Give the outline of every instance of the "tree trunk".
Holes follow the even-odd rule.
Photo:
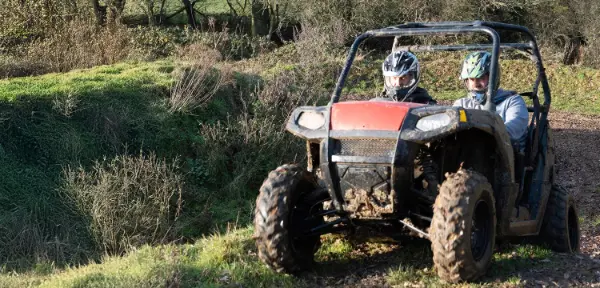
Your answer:
[[[93,10],[96,20],[96,25],[101,26],[105,25],[106,21],[106,6],[101,6],[99,2],[99,0],[91,0],[93,8]]]
[[[146,0],[146,11],[148,19],[148,24],[151,26],[155,26],[156,24],[155,18],[154,15],[154,0]]]
[[[269,4],[269,28],[268,32],[267,39],[271,39],[278,29],[279,28],[280,20],[279,9],[279,5],[276,0],[272,0]]]
[[[166,0],[162,0],[159,12],[159,24],[163,24],[165,21],[165,6]]]
[[[582,57],[581,56],[582,48],[581,50],[582,42],[582,37],[577,36],[575,37],[569,37],[566,42],[563,54],[563,61],[562,61],[564,65],[572,65],[580,62]]]
[[[106,23],[109,24],[117,24],[121,22],[121,18],[125,5],[125,0],[112,0],[109,4],[107,8],[106,19]]]
[[[251,34],[254,38],[258,34],[257,27],[257,22],[263,10],[258,0],[251,0],[250,7],[251,13],[250,18],[251,30]]]
[[[192,3],[188,0],[182,0],[183,4],[185,8],[188,19],[188,22],[192,28],[196,29],[197,26],[195,18],[194,11]]]

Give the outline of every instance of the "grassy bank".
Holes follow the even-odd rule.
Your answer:
[[[65,192],[66,187],[78,187],[92,193],[115,190],[114,194],[122,193],[115,187],[126,189],[129,184],[116,180],[100,185],[84,177],[68,179],[66,172],[80,171],[81,175],[92,175],[93,166],[99,169],[110,169],[110,163],[119,156],[130,157],[141,154],[139,162],[123,160],[112,167],[126,171],[125,163],[142,163],[152,154],[158,159],[145,168],[141,166],[135,168],[157,171],[162,162],[177,164],[179,177],[185,180],[184,194],[185,207],[192,211],[206,205],[212,190],[219,186],[213,182],[199,183],[195,173],[211,177],[210,173],[221,173],[220,167],[205,168],[213,163],[195,161],[206,158],[208,147],[200,134],[200,123],[208,124],[226,120],[235,103],[228,98],[237,88],[229,84],[220,88],[213,100],[197,110],[198,114],[190,114],[169,112],[169,93],[171,85],[178,77],[172,62],[166,62],[120,64],[60,74],[51,74],[0,81],[0,113],[2,117],[0,137],[1,153],[0,161],[4,179],[0,185],[0,226],[3,232],[0,238],[0,257],[6,267],[27,267],[39,260],[60,264],[79,263],[98,258],[102,251],[102,241],[94,240],[94,231],[90,231],[91,216],[77,203],[78,197]],[[190,217],[190,223],[182,224],[176,237],[200,235],[196,231],[209,230],[214,223],[209,219],[196,220]],[[231,202],[225,202],[215,213],[225,221],[235,220],[238,211],[231,212]]]
[[[252,229],[232,229],[225,234],[209,236],[189,245],[170,245],[154,247],[143,246],[123,257],[105,257],[100,264],[90,264],[79,268],[57,269],[51,265],[38,265],[35,271],[22,274],[0,274],[0,287],[201,287],[313,287],[333,276],[341,281],[335,285],[352,284],[352,277],[344,279],[338,275],[350,276],[360,270],[360,265],[366,261],[385,263],[382,272],[387,273],[385,281],[394,286],[426,285],[428,287],[512,287],[522,284],[519,277],[513,276],[516,272],[534,268],[547,268],[557,264],[558,259],[548,250],[532,246],[506,246],[496,256],[489,274],[479,283],[456,285],[446,285],[442,283],[431,268],[431,253],[426,243],[421,241],[405,248],[395,244],[373,242],[365,244],[360,244],[335,236],[329,236],[324,238],[325,246],[317,253],[316,260],[320,263],[314,271],[298,278],[275,273],[258,261],[251,235]]]
[[[285,162],[303,162],[304,145],[282,130],[287,116],[293,107],[325,103],[344,60],[340,57],[323,62],[294,62],[290,55],[282,61],[272,60],[280,54],[297,53],[288,46],[269,54],[238,62],[221,62],[207,70],[197,63],[181,63],[170,60],[151,62],[130,62],[65,73],[0,80],[0,169],[4,179],[0,184],[0,257],[3,264],[0,287],[34,286],[63,287],[148,287],[178,285],[183,287],[240,285],[254,287],[313,285],[312,277],[297,279],[272,273],[259,263],[255,254],[250,227],[206,237],[234,222],[244,228],[249,224],[257,189],[268,171]],[[419,261],[411,256],[429,259],[427,246],[405,250],[376,245],[357,247],[344,239],[328,238],[317,259],[325,263],[318,277],[338,272],[369,257],[391,257],[388,283],[400,284],[426,280],[438,285],[429,261]],[[547,69],[553,94],[553,109],[599,115],[600,70],[549,64]],[[456,77],[460,62],[458,58],[435,58],[424,54],[422,84],[435,98],[447,100],[459,97],[465,92]],[[224,80],[214,87],[215,93],[205,101],[187,110],[173,110],[171,88],[196,68],[205,76],[222,75]],[[552,258],[547,250],[527,246],[523,248],[510,248],[498,255],[492,277],[499,277],[503,283],[515,283],[514,272],[529,267],[528,261]],[[380,57],[363,57],[357,61],[346,92],[365,99],[381,90]],[[523,92],[531,90],[532,74],[522,60],[507,60],[503,65],[503,86]],[[161,221],[162,237],[137,229],[136,219],[148,216]],[[156,207],[165,207],[170,213],[158,215],[145,206],[147,195],[168,195]],[[151,182],[153,175],[166,175],[171,186]],[[116,226],[117,233],[106,234]],[[147,194],[139,194],[141,186]],[[110,207],[104,210],[89,207]]]

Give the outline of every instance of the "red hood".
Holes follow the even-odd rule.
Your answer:
[[[411,108],[425,106],[425,104],[420,104],[407,102],[375,101],[350,101],[346,102],[341,102],[333,104],[331,112],[330,130],[389,130],[398,131],[401,127],[406,115]]]

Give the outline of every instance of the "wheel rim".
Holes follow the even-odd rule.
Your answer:
[[[312,205],[302,202],[308,193],[304,193],[300,198],[298,202],[292,208],[290,212],[289,223],[290,227],[298,228],[290,231],[290,243],[293,252],[302,254],[306,253],[315,248],[311,243],[320,236],[305,236],[303,232],[307,229],[313,228],[313,224],[319,223],[319,219],[314,219],[311,221],[305,221],[305,219],[314,213],[318,213],[321,209],[321,207],[314,207],[323,201],[321,201]]]
[[[568,227],[569,241],[570,247],[572,252],[577,251],[579,246],[579,231],[577,215],[575,211],[574,207],[570,206],[569,208],[568,219]]]
[[[471,251],[474,258],[477,262],[483,258],[487,251],[491,241],[491,237],[490,232],[492,229],[492,221],[491,217],[490,210],[487,203],[483,200],[479,200],[476,205],[472,220],[471,233]]]

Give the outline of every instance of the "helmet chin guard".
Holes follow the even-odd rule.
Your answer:
[[[397,51],[388,55],[382,65],[382,70],[384,78],[384,84],[387,95],[397,101],[403,101],[414,92],[418,84],[420,76],[420,68],[418,60],[415,55],[407,51]],[[398,77],[408,77],[408,82],[403,84],[396,84],[391,80]]]

